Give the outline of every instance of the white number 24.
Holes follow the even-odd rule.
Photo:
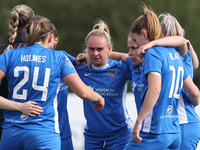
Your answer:
[[[180,94],[177,93],[179,88],[180,76],[183,78],[183,75],[184,71],[182,66],[180,66],[178,67],[177,78],[176,77],[176,72],[175,68],[174,66],[170,66],[170,70],[172,71],[172,82],[170,90],[169,98],[172,98],[172,96],[175,98],[179,99],[180,95]],[[183,85],[183,80],[181,78],[181,89]],[[175,77],[176,79],[176,80],[175,82]],[[175,84],[176,83],[176,86]]]
[[[22,90],[22,94],[17,94],[17,92],[22,86],[28,82],[29,78],[29,68],[26,66],[17,66],[14,70],[14,77],[18,77],[19,76],[19,72],[22,71],[24,72],[24,78],[14,87],[13,92],[13,98],[26,100],[27,99],[27,95],[28,89],[24,89]],[[41,100],[44,101],[46,101],[47,97],[48,89],[47,90],[49,83],[50,73],[51,69],[50,68],[46,68],[44,82],[43,86],[41,86],[37,85],[38,78],[39,74],[39,67],[35,67],[34,70],[33,76],[32,87],[33,89],[38,91],[42,91],[42,96]]]

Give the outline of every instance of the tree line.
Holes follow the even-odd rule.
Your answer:
[[[59,42],[56,49],[64,50],[73,56],[76,57],[78,53],[82,52],[84,49],[84,42],[88,32],[91,31],[94,24],[97,19],[101,19],[107,23],[109,27],[111,36],[113,41],[113,51],[128,52],[127,45],[127,38],[130,26],[135,19],[139,16],[143,14],[142,3],[146,4],[146,5],[151,7],[157,15],[168,12],[175,16],[185,30],[185,38],[190,40],[198,56],[200,57],[199,43],[200,35],[200,21],[199,17],[200,11],[199,7],[200,5],[200,1],[196,0],[142,0],[144,1],[136,0],[55,0],[28,0],[2,0],[0,3],[1,8],[0,11],[0,34],[0,44],[7,42],[8,30],[8,19],[10,10],[16,5],[21,4],[25,4],[31,7],[34,11],[36,15],[41,15],[46,17],[50,19],[54,24],[58,30]],[[195,78],[199,75],[198,71],[195,71]],[[196,81],[198,85],[200,81]]]

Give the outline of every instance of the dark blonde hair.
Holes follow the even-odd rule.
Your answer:
[[[107,45],[108,47],[112,46],[112,43],[109,29],[106,23],[103,21],[99,19],[95,24],[92,29],[93,30],[89,32],[85,40],[85,48],[86,46],[85,50],[86,54],[87,66],[90,66],[91,65],[91,61],[88,54],[87,43],[88,40],[90,36],[105,36],[105,37],[107,40]]]
[[[159,17],[157,18],[162,19],[161,24],[162,29],[164,36],[180,36],[184,37],[185,33],[184,29],[183,29],[179,23],[176,18],[169,13],[164,14],[159,15]]]
[[[55,28],[54,24],[52,24],[53,26],[52,34],[53,34],[55,38],[58,37],[58,33],[56,27]]]
[[[144,15],[141,16],[136,19],[131,26],[130,30],[130,34],[133,33],[137,33],[138,35],[140,34],[142,29],[146,29],[147,31],[147,36],[150,41],[156,40],[162,38],[163,36],[162,30],[160,24],[160,23],[157,16],[153,11],[149,9],[145,6],[143,7],[144,11]]]
[[[47,37],[50,33],[54,32],[55,36],[57,35],[57,31],[55,27],[49,19],[45,17],[41,16],[36,16],[32,18],[29,22],[27,28],[27,35],[28,33],[27,44],[28,46],[34,44],[36,42],[40,42],[38,41],[44,42]]]
[[[18,5],[13,8],[10,13],[9,18],[9,43],[8,47],[3,51],[5,51],[9,50],[13,48],[12,44],[15,42],[15,39],[17,35],[17,31],[21,30],[26,28],[26,26],[30,20],[34,15],[34,12],[31,7],[30,7],[26,5],[22,4],[23,5]]]

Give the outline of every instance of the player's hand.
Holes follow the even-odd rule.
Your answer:
[[[93,103],[95,103],[94,108],[95,111],[99,111],[102,110],[105,104],[105,102],[104,98],[100,96],[100,97],[99,101],[95,102]]]
[[[147,49],[152,48],[154,46],[152,42],[150,42],[144,45],[139,47],[138,50],[138,55],[142,58],[143,58],[145,53]]]
[[[86,60],[86,54],[84,53],[79,53],[76,58],[75,61],[77,66],[79,66],[81,62]]]
[[[132,138],[135,142],[140,143],[142,140],[141,136],[140,138],[139,135],[142,125],[142,123],[139,123],[137,120],[132,131]]]
[[[43,112],[44,112],[42,107],[38,106],[37,103],[38,102],[32,101],[26,101],[28,102],[21,103],[20,110],[22,113],[33,117],[42,113]]]

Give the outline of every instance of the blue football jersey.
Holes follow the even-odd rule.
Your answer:
[[[179,102],[178,106],[179,122],[181,124],[192,123],[196,122],[200,122],[199,116],[198,115],[195,111],[195,109],[191,102],[191,100],[189,96],[185,90],[183,88],[182,92]],[[193,78],[193,67],[191,55],[189,50],[188,49],[187,55],[184,57],[183,62],[184,65],[186,70],[187,70],[191,78]]]
[[[108,64],[105,66],[99,67],[95,67],[92,65],[88,68],[83,61],[80,66],[75,67],[80,77],[86,85],[90,86],[93,90],[101,95],[105,100],[105,104],[104,108],[100,111],[95,111],[93,102],[84,101],[84,114],[87,121],[87,126],[86,124],[84,135],[104,140],[115,137],[120,136],[132,126],[132,122],[127,111],[126,106],[126,101],[127,84],[131,79],[131,73],[130,69],[126,64],[121,61],[118,61],[109,59]]]
[[[68,92],[68,86],[62,79],[59,84],[60,87],[57,98],[58,100],[58,114],[59,126],[61,139],[63,139],[72,135],[71,131],[71,127],[70,126],[68,112],[67,108]],[[70,60],[72,62],[76,61],[75,60],[75,58],[67,53],[68,52],[62,51]]]
[[[69,121],[67,106],[68,94],[68,86],[62,79],[59,83],[60,88],[58,94],[57,98],[58,100],[58,112],[59,126],[61,139],[63,139],[72,135]],[[62,51],[72,62],[75,61],[75,58],[67,53],[68,52]]]
[[[58,102],[58,103],[57,107],[58,111],[59,127],[60,133],[61,138],[65,138],[71,136],[71,130],[69,122],[68,112],[67,108],[68,92],[68,87],[62,79],[59,84],[60,88],[57,96]]]
[[[138,65],[135,66],[135,64],[134,66],[131,60],[129,56],[128,58],[127,56],[126,63],[130,68],[132,73],[132,91],[134,95],[135,99],[135,102],[137,110],[137,113],[138,115],[142,106],[141,94],[141,90],[143,86],[144,88],[144,84],[142,83],[141,82],[141,78],[140,80],[142,69],[142,67]]]
[[[61,52],[50,49],[45,48],[39,44],[34,44],[30,46],[17,49],[13,49],[4,53],[0,57],[0,69],[4,71],[8,79],[10,93],[9,94],[8,99],[18,102],[24,102],[28,100],[35,101],[37,102],[39,106],[43,107],[44,112],[39,115],[35,117],[31,117],[23,114],[21,112],[4,110],[4,119],[3,128],[7,128],[14,125],[27,129],[31,129],[44,130],[54,132],[59,132],[58,121],[58,116],[57,107],[58,103],[57,98],[57,94],[60,88],[59,83],[62,78],[72,73],[76,72],[70,60]]]
[[[147,132],[158,134],[165,133],[176,133],[180,131],[177,108],[178,108],[178,103],[180,96],[183,82],[189,74],[184,73],[184,68],[181,55],[174,49],[169,47],[155,47],[146,51],[144,61],[142,66],[143,68],[141,78],[143,84],[144,82],[144,88],[142,88],[141,97],[142,95],[142,101],[144,101],[145,95],[148,88],[148,81],[146,77],[149,72],[157,72],[161,74],[162,83],[161,84],[161,91],[158,99],[155,105],[143,122],[142,131]]]

